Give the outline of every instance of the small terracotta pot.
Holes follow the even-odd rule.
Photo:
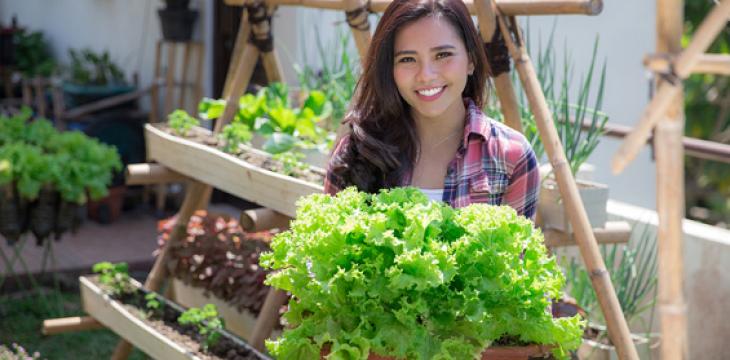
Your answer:
[[[481,359],[484,360],[524,360],[545,358],[550,355],[551,346],[537,345],[530,345],[528,346],[497,346],[488,348],[483,351]],[[397,360],[396,358],[387,356],[381,356],[373,353],[369,353],[368,360]],[[321,354],[321,359],[324,359],[329,353],[329,346],[325,345],[322,349]]]
[[[126,190],[126,186],[122,185],[109,188],[109,194],[105,197],[95,201],[88,201],[87,204],[88,217],[102,224],[108,224],[116,220],[121,215],[125,192]]]

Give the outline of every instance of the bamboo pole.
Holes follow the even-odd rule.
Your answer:
[[[241,62],[236,68],[233,80],[231,84],[230,92],[226,98],[226,104],[223,115],[218,119],[213,132],[217,133],[227,124],[232,120],[238,110],[240,97],[242,96],[252,76],[259,54],[258,50],[252,43],[247,43],[241,56]]]
[[[126,167],[125,174],[125,185],[142,185],[173,182],[180,182],[189,180],[189,178],[162,165],[154,163],[143,163],[139,164],[131,164]]]
[[[704,54],[707,49],[720,31],[725,27],[727,22],[730,18],[730,0],[724,0],[718,3],[700,25],[687,48],[678,55],[673,63],[675,72],[673,76],[677,80],[672,83],[664,83],[659,88],[658,92],[645,109],[639,122],[632,133],[628,135],[615,155],[612,162],[612,170],[614,174],[620,173],[636,156],[650,135],[651,131],[670,106],[674,104],[681,92],[681,80],[687,78],[699,59],[700,55]]]
[[[708,53],[700,55],[698,60],[694,67],[691,69],[691,73],[699,73],[725,75],[730,75],[730,55],[726,54],[710,54]],[[655,72],[662,73],[667,73],[670,71],[672,63],[670,57],[665,54],[654,54],[644,57],[644,66]]]
[[[78,317],[73,317],[50,319],[43,320],[42,333],[44,335],[53,335],[62,333],[98,329],[103,329],[104,325],[99,322],[91,316],[76,316]]]
[[[276,228],[284,230],[289,228],[289,223],[292,219],[287,216],[267,208],[257,208],[259,209],[244,210],[239,217],[239,222],[243,230],[250,232],[256,232]]]
[[[519,108],[511,79],[508,71],[495,74],[498,69],[491,69],[494,79],[496,94],[500,102],[500,109],[503,114],[505,123],[512,128],[523,133]],[[494,0],[475,0],[474,4],[477,14],[481,36],[484,41],[495,41],[493,38],[497,27]],[[487,57],[495,55],[487,53]]]
[[[537,78],[535,71],[513,18],[510,20],[516,34],[514,39],[502,16],[498,16],[498,23],[505,38],[533,114],[543,143],[554,172],[580,251],[586,267],[590,271],[592,283],[607,323],[610,338],[617,351],[619,359],[638,359],[638,355],[632,341],[628,327],[600,252],[579,195],[575,180],[571,172],[551,114]]]
[[[363,0],[344,0],[345,9],[347,21],[351,29],[360,57],[362,64],[365,61],[370,43],[371,39],[370,27],[368,17],[369,13],[368,4]]]
[[[45,93],[43,87],[43,80],[39,77],[33,78],[33,84],[35,91],[35,95],[36,101],[35,99],[37,109],[37,113],[39,117],[46,117],[46,110],[47,106],[46,102]]]
[[[185,97],[187,90],[188,73],[188,69],[190,65],[192,49],[193,45],[191,42],[184,42],[183,45],[183,61],[182,68],[181,81],[183,85],[180,88],[177,106],[182,109],[186,109],[185,105],[184,107],[186,97]]]
[[[203,96],[203,74],[205,53],[204,44],[201,42],[196,43],[198,58],[197,66],[196,71],[195,88],[195,92],[193,104],[192,104],[194,113],[198,111],[197,110],[198,102],[202,100]]]
[[[177,219],[169,238],[158,255],[143,287],[154,292],[159,290],[166,276],[166,268],[169,257],[170,248],[176,243],[187,237],[187,225],[190,218],[197,209],[205,190],[209,186],[199,182],[189,182],[186,194],[184,201],[177,215]],[[128,358],[133,346],[125,340],[120,340],[112,356],[112,360],[123,360]]]
[[[590,15],[597,15],[602,11],[603,5],[603,0],[497,0],[497,5],[501,13],[505,15],[554,15],[567,14]],[[273,6],[297,6],[322,9],[337,10],[345,10],[346,8],[342,0],[268,0],[267,3]],[[373,12],[383,12],[392,1],[390,0],[371,0],[369,9]],[[233,6],[242,6],[251,4],[254,0],[225,0],[225,4]],[[477,15],[474,6],[474,0],[463,0],[472,15]]]
[[[270,82],[283,82],[283,69],[279,60],[279,58],[275,50],[269,52],[265,52],[261,54],[263,64],[267,79]]]
[[[598,228],[592,229],[597,243],[604,244],[627,243],[631,234],[631,227],[628,222],[622,221],[610,221],[612,222],[607,222],[603,228]],[[553,229],[543,229],[545,246],[550,247],[574,246],[577,242],[573,234]]]
[[[683,289],[684,265],[683,259],[682,222],[684,215],[684,157],[682,143],[684,124],[684,94],[680,83],[675,95],[669,96],[671,103],[658,114],[655,137],[657,174],[658,248],[658,309],[662,339],[660,351],[662,360],[684,359],[688,357],[686,326],[687,318]],[[683,53],[681,43],[684,20],[684,0],[657,0],[657,52],[673,55],[680,54],[674,63],[681,79],[686,77],[719,31],[730,17],[730,0],[717,5],[699,27],[687,49]],[[717,15],[723,5],[726,9],[723,24],[713,25],[721,16]],[[660,79],[657,85],[667,88],[671,85]],[[692,56],[696,61],[688,60],[686,56]]]
[[[250,342],[253,347],[260,351],[264,350],[265,339],[270,335],[279,318],[279,309],[287,302],[288,298],[285,292],[270,287],[270,289],[252,331]]]
[[[233,80],[233,76],[229,76],[236,73],[236,67],[241,60],[241,56],[248,40],[249,36],[251,36],[251,25],[248,21],[248,17],[246,16],[247,10],[245,5],[241,11],[241,25],[238,26],[238,33],[236,36],[236,42],[233,46],[233,52],[231,55],[231,61],[228,65],[228,70],[225,85],[223,85],[223,97],[225,98],[231,90],[231,83]]]

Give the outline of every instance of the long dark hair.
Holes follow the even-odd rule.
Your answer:
[[[349,128],[349,140],[345,146],[334,154],[330,162],[330,170],[341,183],[335,185],[340,188],[353,185],[362,191],[376,192],[380,189],[398,186],[405,175],[412,170],[419,144],[414,121],[410,114],[408,105],[398,92],[393,76],[395,35],[402,27],[427,16],[439,16],[449,22],[461,37],[474,68],[474,74],[469,76],[462,96],[473,100],[480,109],[484,101],[488,72],[482,41],[462,0],[394,0],[385,11],[376,28],[366,57],[363,61],[363,72],[358,82],[350,110],[343,121]]]

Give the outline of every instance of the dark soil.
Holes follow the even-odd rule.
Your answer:
[[[269,156],[251,152],[241,152],[233,155],[255,166],[274,172],[286,175],[283,171],[283,165],[279,162],[274,160]],[[194,129],[184,138],[198,143],[214,147],[222,152],[223,145],[221,141],[211,134],[207,132],[195,131],[200,129]],[[295,169],[291,176],[308,182],[321,185],[324,183],[324,173],[310,169],[303,170]],[[167,133],[178,137],[166,124],[159,124],[158,127]]]
[[[184,326],[176,322],[182,311],[169,304],[164,299],[160,310],[153,311],[146,307],[145,293],[138,289],[135,293],[127,294],[117,298],[129,312],[137,317],[169,339],[192,352],[201,359],[210,360],[222,359],[229,360],[271,360],[267,357],[262,355],[239,339],[233,339],[226,336],[221,336],[219,341],[204,353],[202,349],[202,339],[193,326]],[[99,284],[92,278],[102,289],[104,286]]]

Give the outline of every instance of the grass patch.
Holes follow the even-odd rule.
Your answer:
[[[80,360],[89,359],[102,359],[110,357],[120,338],[110,330],[93,330],[60,334],[49,336],[42,336],[41,329],[43,320],[57,317],[80,316],[85,315],[81,307],[79,292],[62,292],[48,291],[41,296],[34,292],[24,296],[8,295],[0,295],[0,344],[8,345],[16,343],[22,346],[30,353],[38,351],[43,359],[76,359]],[[148,358],[144,353],[136,348],[128,359],[139,360]]]

